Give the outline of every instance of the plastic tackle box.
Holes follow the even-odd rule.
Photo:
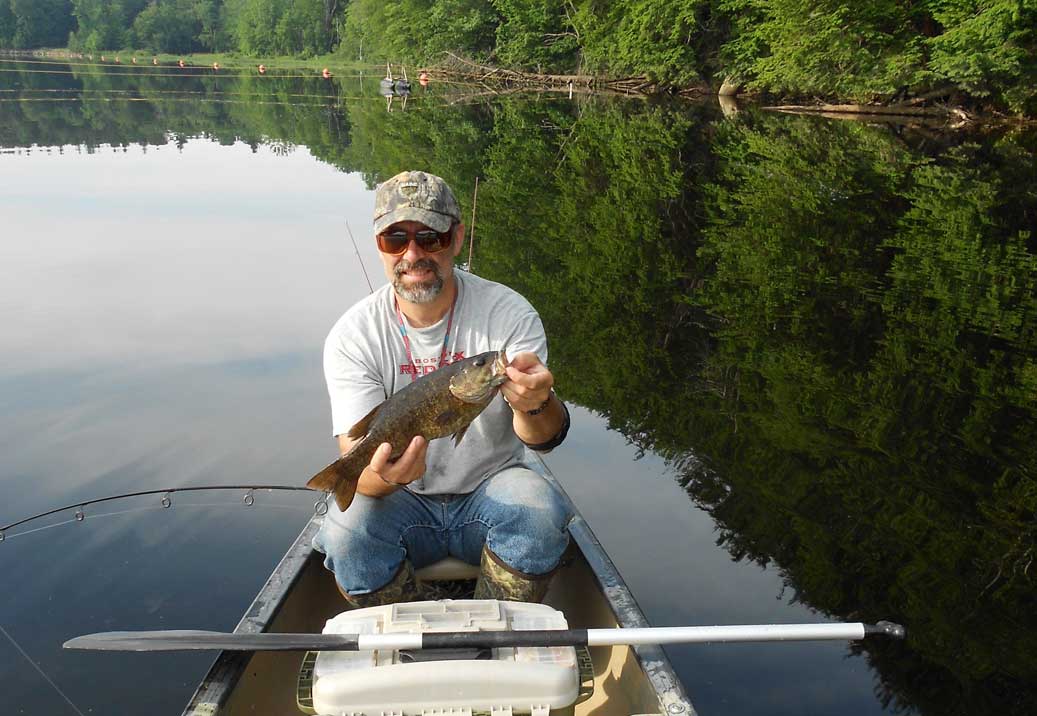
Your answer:
[[[571,715],[573,704],[589,695],[580,685],[592,676],[584,648],[579,656],[573,647],[522,647],[483,650],[417,651],[383,650],[310,652],[304,661],[299,684],[299,706],[305,712],[333,716],[468,716],[475,714],[553,716]],[[438,600],[378,606],[345,612],[326,622],[324,633],[367,634],[559,629],[568,629],[564,614],[546,605],[492,600]]]

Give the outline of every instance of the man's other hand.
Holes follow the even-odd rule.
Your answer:
[[[525,412],[540,408],[550,396],[554,382],[553,375],[534,352],[523,352],[515,355],[506,369],[509,380],[501,386],[501,391],[508,403],[513,409]]]

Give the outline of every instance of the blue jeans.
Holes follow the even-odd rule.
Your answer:
[[[512,569],[529,574],[544,574],[555,568],[568,544],[566,527],[572,515],[567,501],[540,475],[526,467],[509,467],[484,481],[476,490],[468,494],[421,496],[402,488],[383,498],[373,498],[357,494],[348,510],[342,513],[331,499],[322,527],[313,540],[313,547],[325,555],[325,566],[334,572],[340,587],[350,594],[365,594],[381,588],[393,578],[406,558],[417,570],[451,555],[471,564],[478,564],[484,544]]]

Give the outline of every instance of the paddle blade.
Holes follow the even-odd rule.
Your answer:
[[[77,637],[64,643],[63,648],[81,650],[136,651],[232,650],[237,651],[297,651],[320,650],[357,650],[356,635],[259,633],[253,634],[229,633],[195,630],[164,630],[160,631],[119,631],[90,634]]]

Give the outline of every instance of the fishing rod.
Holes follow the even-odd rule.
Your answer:
[[[476,175],[473,194],[472,217],[470,231],[468,259],[466,266],[468,271],[472,272],[472,264],[474,244],[476,220],[476,210],[479,181],[479,177]]]
[[[179,492],[187,492],[225,490],[246,490],[243,501],[246,506],[252,506],[255,501],[254,492],[258,490],[281,491],[313,491],[304,486],[272,485],[219,485],[215,486],[195,486],[167,488],[126,493],[77,502],[40,513],[0,527],[0,543],[6,539],[5,531],[20,526],[32,521],[68,510],[76,509],[75,520],[82,522],[86,519],[85,506],[127,498],[159,494],[163,495],[160,501],[162,508],[170,508],[172,504],[172,495]],[[314,504],[314,512],[320,516],[327,512],[327,499],[324,497]]]
[[[62,648],[78,650],[123,651],[182,651],[205,650],[243,651],[354,651],[388,649],[416,650],[431,649],[580,646],[655,645],[691,643],[859,640],[872,636],[884,636],[902,640],[907,633],[903,626],[887,621],[881,621],[875,624],[840,623],[700,626],[627,628],[371,634],[231,633],[197,630],[119,631],[95,633],[76,637],[65,642]]]
[[[362,269],[366,281],[369,288],[369,293],[373,293],[373,287],[362,258],[359,251],[358,245],[349,225],[348,221],[346,221],[346,227],[354,247],[355,252],[359,263]]]

